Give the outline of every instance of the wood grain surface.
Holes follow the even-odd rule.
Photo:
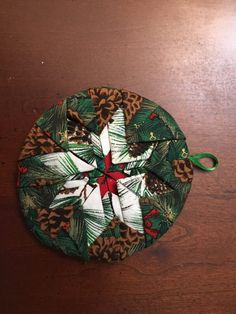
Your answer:
[[[53,0],[3,0],[0,6],[0,58],[1,122],[0,126],[1,204],[0,268],[1,272],[0,291],[0,313],[28,314],[95,313],[148,313],[236,313],[236,189],[235,185],[236,133],[236,0],[89,0],[85,1]],[[191,152],[210,151],[219,157],[221,165],[218,171],[205,173],[196,170],[192,189],[182,213],[170,231],[155,245],[117,264],[84,263],[41,246],[27,230],[19,211],[15,188],[16,162],[23,140],[37,117],[59,99],[82,89],[102,85],[127,88],[159,103],[174,116],[186,135]]]

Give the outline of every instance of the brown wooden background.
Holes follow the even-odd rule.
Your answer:
[[[0,139],[1,189],[0,284],[0,313],[6,314],[71,313],[148,313],[236,313],[236,206],[235,202],[236,116],[236,0],[95,0],[91,1],[61,0],[19,0],[11,1],[5,0],[1,2],[0,15],[1,125]],[[55,101],[82,89],[102,85],[124,87],[162,104],[176,119],[186,134],[191,152],[210,151],[220,158],[221,168],[213,173],[202,173],[196,170],[193,186],[184,210],[173,228],[154,246],[120,263],[112,265],[82,262],[62,255],[41,246],[26,229],[19,212],[15,188],[16,162],[21,144],[36,118]]]

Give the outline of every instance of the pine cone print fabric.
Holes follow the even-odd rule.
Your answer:
[[[182,182],[192,182],[193,174],[193,169],[191,161],[188,159],[184,160],[173,160],[174,175]]]
[[[96,259],[109,262],[122,260],[151,245],[169,230],[180,213],[191,187],[193,172],[184,134],[171,116],[157,104],[133,92],[121,89],[103,87],[88,89],[66,98],[43,114],[36,122],[26,138],[19,157],[17,186],[21,208],[28,226],[38,239],[47,246],[61,251],[68,255],[80,257],[85,260]]]
[[[98,122],[98,126],[103,129],[105,126],[110,120],[115,111],[117,110],[122,102],[122,96],[119,90],[115,89],[101,88],[96,88],[92,89],[92,88],[88,90],[88,93],[92,99],[94,103],[95,108]]]
[[[119,220],[118,218],[114,218],[108,226],[102,235],[98,237],[95,241],[90,247],[89,252],[91,257],[110,262],[113,261],[122,260],[132,254],[132,251],[137,249],[138,246],[140,249],[145,247],[144,235],[133,229]]]

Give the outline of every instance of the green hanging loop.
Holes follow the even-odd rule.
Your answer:
[[[205,171],[212,171],[216,169],[217,169],[218,165],[219,165],[219,161],[218,161],[217,157],[210,153],[206,152],[202,152],[194,155],[189,156],[189,158],[194,165],[200,168]],[[213,167],[207,167],[203,165],[199,160],[203,158],[208,158],[212,160],[213,162]]]

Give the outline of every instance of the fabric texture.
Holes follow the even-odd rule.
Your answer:
[[[174,119],[159,105],[133,92],[121,89],[103,87],[99,88],[90,88],[65,99],[48,110],[37,120],[27,136],[19,157],[17,186],[21,208],[28,226],[38,239],[48,247],[60,250],[66,254],[79,257],[85,260],[96,259],[109,262],[121,260],[154,243],[171,227],[180,213],[190,189],[193,176],[193,169],[184,135]]]

